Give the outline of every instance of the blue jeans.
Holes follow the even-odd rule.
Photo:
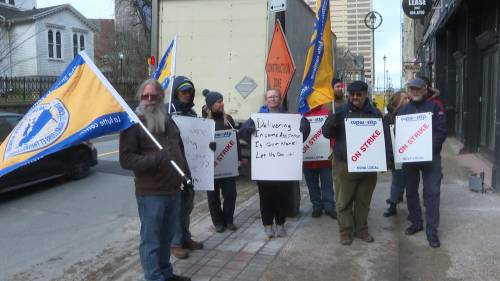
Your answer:
[[[146,281],[163,281],[169,278],[173,275],[173,268],[170,262],[170,243],[174,234],[175,227],[175,223],[178,217],[179,210],[180,192],[174,195],[158,196],[136,196],[140,221],[141,222],[139,251],[141,264],[144,270],[144,276]]]
[[[180,209],[176,222],[176,228],[173,239],[172,238],[171,246],[182,246],[182,244],[187,242],[191,240],[191,233],[189,228],[190,226],[190,215],[193,209],[194,205],[194,191],[186,189],[182,191],[181,190]]]
[[[404,191],[406,183],[406,180],[404,170],[400,169],[402,170],[393,170],[392,173],[392,180],[390,192],[390,196],[389,201],[392,203],[397,204],[399,201],[403,196]]]
[[[334,195],[332,175],[332,168],[326,168],[312,169],[304,168],[303,171],[305,178],[306,183],[308,188],[311,202],[314,210],[333,212],[336,208],[334,199]]]

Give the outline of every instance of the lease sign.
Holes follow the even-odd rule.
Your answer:
[[[385,139],[382,122],[382,119],[378,118],[345,118],[345,124],[346,136],[348,171],[351,172],[374,172],[387,171],[385,143]]]
[[[398,116],[396,116],[395,126],[395,149],[394,153],[395,157],[395,162],[408,163],[415,162],[432,161],[432,149],[433,145],[432,140],[432,113],[429,112],[425,113],[421,113]]]

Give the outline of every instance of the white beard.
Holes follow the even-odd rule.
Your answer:
[[[141,102],[137,108],[136,113],[143,116],[146,121],[146,126],[151,133],[165,133],[165,125],[166,111],[165,107],[162,102],[155,105],[145,105]]]

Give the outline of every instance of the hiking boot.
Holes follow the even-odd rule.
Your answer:
[[[340,243],[343,245],[351,245],[353,241],[352,235],[348,232],[341,232],[340,235]]]
[[[423,226],[421,225],[411,224],[413,225],[411,225],[406,229],[405,234],[408,235],[413,235],[418,232],[423,230]]]
[[[336,220],[337,219],[337,215],[336,211],[325,211],[325,214],[331,217],[331,218]]]
[[[320,210],[313,210],[312,215],[313,218],[317,218],[321,216],[322,215],[322,211]]]
[[[280,225],[277,225],[276,228],[276,236],[279,237],[285,237],[287,233],[286,232],[284,225],[284,224]]]
[[[183,244],[184,248],[191,250],[198,250],[203,249],[203,244],[202,242],[198,242],[191,239],[189,240]]]
[[[167,281],[191,281],[191,278],[183,276],[177,275],[173,275],[166,280]]]
[[[226,228],[232,231],[236,231],[238,229],[237,226],[231,223],[228,223]]]
[[[428,234],[427,239],[429,243],[429,246],[433,248],[436,248],[440,247],[441,244],[439,239],[437,235],[429,235]]]
[[[384,217],[388,217],[395,216],[397,214],[396,205],[395,203],[389,203],[389,208],[385,211],[383,215]]]
[[[275,235],[275,231],[274,233],[273,226],[271,225],[265,225],[264,227],[264,231],[267,237],[269,238],[273,238]]]
[[[373,236],[370,235],[368,231],[363,231],[358,233],[357,234],[356,232],[355,237],[368,243],[370,243],[374,242],[374,240]]]
[[[171,248],[171,252],[176,258],[181,259],[187,259],[189,256],[189,250],[187,249],[185,249],[180,246],[172,246]]]
[[[225,231],[225,227],[222,225],[215,225],[215,230],[217,233],[221,233]]]

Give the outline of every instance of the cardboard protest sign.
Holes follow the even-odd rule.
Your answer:
[[[238,167],[238,153],[237,146],[236,131],[232,130],[221,130],[215,132],[216,152],[215,150],[214,168],[215,172],[214,175],[215,179],[221,178],[234,177],[239,176]]]
[[[302,134],[299,129],[301,117],[300,114],[254,113],[251,117],[255,123],[256,131],[252,136],[251,145],[251,152],[252,156],[251,160],[252,180],[302,180],[302,161],[303,157],[302,148]]]
[[[393,151],[395,151],[396,146],[395,141],[395,127],[394,125],[390,125],[391,141],[391,143]],[[395,171],[396,170],[401,170],[402,168],[402,163],[398,162],[396,162],[395,155],[393,152],[394,164]]]
[[[348,172],[374,172],[387,171],[385,140],[382,122],[382,119],[378,118],[346,118],[345,122],[348,168]]]
[[[327,160],[330,154],[330,140],[322,136],[322,126],[327,118],[327,116],[313,116],[309,117],[305,117],[310,121],[311,132],[309,136],[303,145],[304,162],[310,161],[314,161]]]
[[[415,162],[432,161],[432,149],[433,145],[432,140],[432,113],[428,112],[424,113],[420,113],[398,116],[396,116],[395,126],[396,124],[395,140],[396,146],[394,150],[395,160],[396,162],[407,163]]]
[[[214,190],[214,152],[210,150],[209,143],[214,141],[215,127],[215,122],[210,119],[173,115],[173,119],[179,128],[184,147],[185,153],[193,181],[194,189],[197,190]]]

